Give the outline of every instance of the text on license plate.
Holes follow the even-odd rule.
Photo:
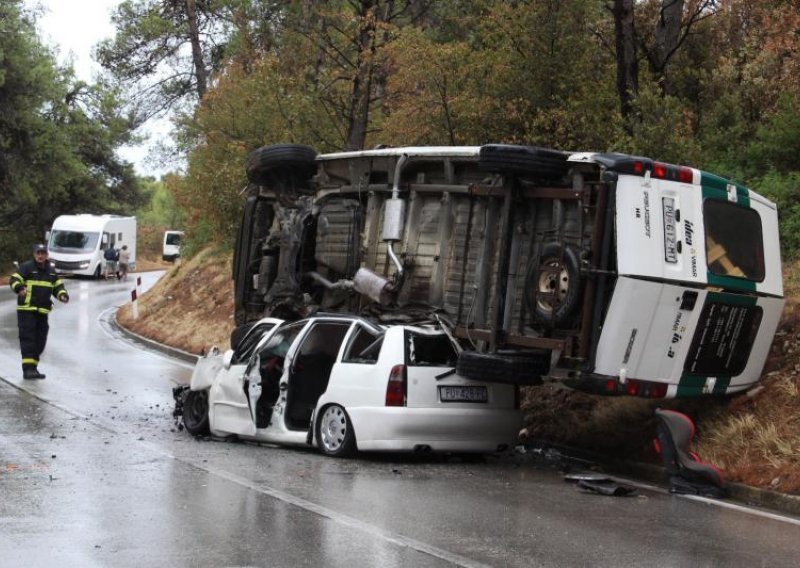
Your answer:
[[[665,246],[665,261],[671,263],[677,263],[676,236],[675,209],[675,199],[665,197],[663,200],[663,211]]]
[[[474,402],[483,403],[488,401],[488,394],[486,386],[439,386],[439,394],[441,402]]]

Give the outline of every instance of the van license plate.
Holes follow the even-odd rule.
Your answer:
[[[671,263],[677,263],[676,236],[675,211],[675,199],[664,197],[663,202],[664,236],[665,238],[665,261]]]
[[[439,386],[439,394],[441,402],[473,402],[484,403],[488,401],[488,394],[486,386]]]

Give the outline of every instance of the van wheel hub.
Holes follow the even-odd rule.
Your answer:
[[[540,265],[538,284],[537,307],[544,312],[552,312],[554,308],[563,303],[568,294],[570,281],[569,274],[565,267],[557,259],[548,259]]]

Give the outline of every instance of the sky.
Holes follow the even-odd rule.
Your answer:
[[[77,77],[90,83],[103,70],[91,57],[92,48],[99,42],[114,35],[114,28],[111,22],[111,12],[123,0],[25,0],[24,5],[30,9],[40,5],[44,10],[37,23],[41,38],[56,51],[59,62],[64,63],[71,60],[75,69]],[[142,145],[120,149],[119,154],[122,158],[133,163],[138,175],[152,175],[157,177],[166,171],[147,160],[150,144],[146,142]],[[169,134],[170,126],[166,119],[148,121],[137,133],[147,135],[154,140],[162,139]]]

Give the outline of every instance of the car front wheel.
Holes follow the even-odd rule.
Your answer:
[[[189,433],[196,436],[208,435],[210,433],[209,420],[208,389],[198,391],[188,391],[184,404],[183,411],[183,417],[184,425]]]
[[[348,457],[353,455],[356,449],[355,436],[351,422],[345,410],[341,406],[333,404],[324,408],[320,417],[317,422],[317,441],[319,449],[326,455],[334,457]]]

